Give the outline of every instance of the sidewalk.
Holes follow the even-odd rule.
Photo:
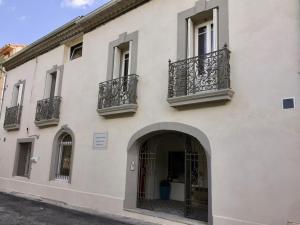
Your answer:
[[[102,216],[97,216],[84,213],[73,210],[67,209],[52,205],[41,202],[29,200],[22,198],[2,193],[0,193],[0,225],[138,225],[153,225],[153,224],[123,217],[113,218],[106,217]]]

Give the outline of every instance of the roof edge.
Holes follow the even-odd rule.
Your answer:
[[[74,19],[39,39],[26,47],[5,61],[3,64],[7,71],[11,70],[43,54],[44,54],[57,47],[67,40],[71,39],[81,33],[87,33],[100,26],[122,15],[151,0],[112,0],[95,10],[85,16],[80,16]]]

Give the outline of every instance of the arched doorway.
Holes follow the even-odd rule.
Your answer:
[[[128,149],[128,168],[126,182],[125,208],[140,208],[160,212],[172,214],[179,216],[186,217],[202,221],[208,221],[210,225],[212,220],[211,211],[211,189],[210,166],[210,149],[207,137],[199,130],[190,126],[178,123],[159,123],[147,127],[137,132],[130,141]]]

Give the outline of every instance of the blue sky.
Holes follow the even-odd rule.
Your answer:
[[[0,48],[7,43],[26,44],[28,45],[69,21],[78,16],[84,15],[97,8],[110,0],[0,0]]]

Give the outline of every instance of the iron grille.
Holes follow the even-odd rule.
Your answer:
[[[169,61],[169,81],[168,96],[169,98],[181,96],[197,94],[203,92],[203,91],[218,90],[230,88],[230,66],[229,62],[230,58],[230,52],[226,46],[223,49],[211,52],[206,54],[191,58],[174,62]]]
[[[136,75],[132,74],[127,76],[121,77],[115,79],[100,83],[99,86],[98,105],[98,109],[102,109],[112,107],[119,106],[127,104],[136,104],[137,94],[137,89],[138,75]]]
[[[36,114],[35,121],[41,121],[46,120],[59,119],[60,111],[61,97],[57,96],[56,97],[40,100],[37,103]]]
[[[20,125],[21,114],[22,110],[22,106],[18,106],[20,105],[8,108],[7,106],[6,110],[4,124],[4,128],[7,128]]]

